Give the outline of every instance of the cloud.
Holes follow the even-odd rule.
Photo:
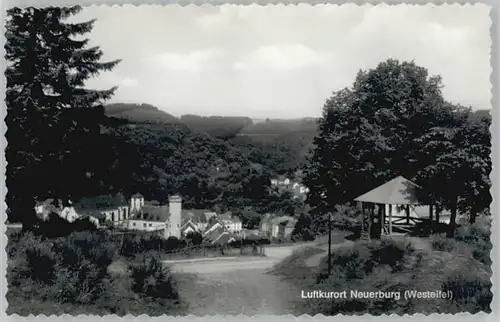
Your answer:
[[[126,87],[134,87],[138,86],[139,83],[138,83],[137,79],[129,77],[126,77],[121,80],[120,85]]]
[[[219,54],[219,51],[212,49],[207,49],[205,50],[199,50],[191,51],[186,53],[172,52],[165,52],[158,55],[153,58],[153,62],[158,65],[169,70],[175,71],[198,72],[202,67]]]
[[[299,45],[270,45],[260,47],[245,59],[236,61],[233,65],[234,69],[245,71],[262,68],[267,69],[289,70],[300,69],[308,66],[320,64],[327,59],[327,55],[321,53],[303,45],[297,44]]]

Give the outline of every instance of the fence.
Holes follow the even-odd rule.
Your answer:
[[[265,251],[264,246],[260,245],[249,245],[238,247],[232,247],[227,245],[223,246],[201,245],[195,246],[187,246],[180,249],[173,250],[164,252],[166,258],[170,259],[187,258],[201,258],[224,257],[249,256],[265,256]]]

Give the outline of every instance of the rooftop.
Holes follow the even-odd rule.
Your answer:
[[[409,180],[401,176],[395,178],[371,190],[355,199],[357,201],[374,203],[398,205],[419,204],[417,197],[417,193],[421,188],[421,187]]]
[[[111,210],[116,209],[121,206],[128,206],[127,201],[123,195],[118,194],[116,195],[104,195],[92,197],[84,197],[73,203],[74,208],[77,213],[91,213],[101,211]]]

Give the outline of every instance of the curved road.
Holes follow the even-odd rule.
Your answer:
[[[265,250],[267,257],[243,257],[193,260],[165,261],[165,264],[169,266],[178,277],[181,297],[189,303],[189,314],[193,314],[198,316],[215,314],[243,314],[247,315],[264,314],[293,314],[293,300],[300,298],[300,290],[276,276],[265,273],[273,266],[292,253],[293,250],[304,246],[299,244],[298,246],[268,247]]]

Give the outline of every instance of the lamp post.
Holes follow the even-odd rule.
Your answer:
[[[330,276],[332,267],[331,266],[331,241],[332,235],[331,237],[332,231],[332,214],[331,211],[328,215],[328,276]]]

